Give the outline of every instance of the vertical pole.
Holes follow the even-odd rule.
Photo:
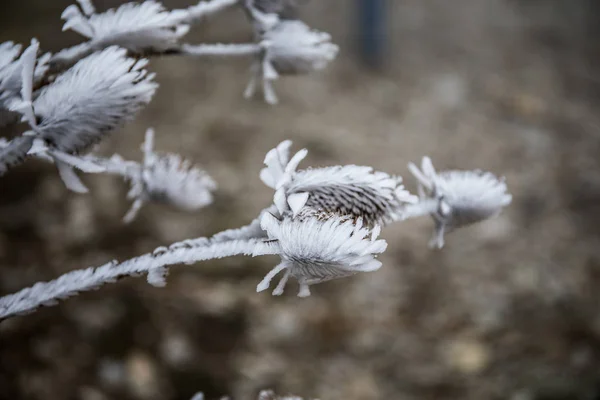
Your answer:
[[[357,0],[358,23],[359,50],[361,59],[366,65],[376,68],[381,66],[384,60],[385,44],[385,24],[386,0]]]

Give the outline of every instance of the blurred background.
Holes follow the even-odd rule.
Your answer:
[[[600,400],[600,205],[600,2],[594,0],[375,0],[312,0],[299,10],[304,22],[330,33],[341,48],[340,56],[322,73],[282,79],[275,84],[281,104],[275,107],[242,98],[251,60],[159,58],[150,62],[161,86],[151,104],[139,116],[102,143],[99,153],[141,160],[139,148],[146,127],[156,128],[156,148],[179,153],[202,166],[219,184],[215,203],[192,215],[158,205],[146,206],[131,226],[120,222],[129,205],[126,184],[111,176],[83,176],[91,192],[84,196],[67,191],[53,165],[29,161],[0,178],[0,293],[8,293],[71,270],[135,256],[176,240],[208,235],[247,223],[272,201],[272,192],[257,177],[266,152],[284,139],[293,139],[295,149],[309,148],[303,167],[358,163],[404,177],[410,190],[416,189],[405,165],[429,154],[438,168],[484,169],[505,176],[514,202],[499,218],[448,235],[445,249],[431,252],[427,247],[433,224],[428,218],[388,226],[382,234],[389,244],[380,271],[318,285],[310,298],[298,299],[292,284],[281,298],[255,292],[255,286],[278,259],[242,257],[173,268],[165,289],[151,287],[144,278],[128,279],[0,325],[0,399],[188,399],[200,389],[211,399],[226,395],[248,400],[264,388],[325,400],[416,399]],[[61,33],[60,14],[70,0],[3,0],[0,9],[0,41],[39,39],[44,50],[54,51],[83,40],[72,32]],[[241,10],[232,9],[194,27],[189,42],[248,42],[253,36]],[[122,3],[116,0],[94,1],[99,11]],[[186,7],[191,1],[164,0],[168,8]],[[0,131],[5,138],[20,131],[14,128]]]

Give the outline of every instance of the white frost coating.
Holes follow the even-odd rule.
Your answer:
[[[258,241],[233,241],[217,243],[206,246],[193,247],[159,248],[152,252],[120,263],[113,261],[99,267],[92,267],[67,273],[52,281],[37,283],[31,287],[22,290],[14,294],[8,295],[0,298],[0,320],[8,317],[33,311],[42,305],[56,305],[58,300],[62,300],[75,295],[80,292],[92,290],[105,284],[114,282],[120,278],[146,273],[152,273],[148,280],[153,284],[164,284],[164,267],[183,263],[190,264],[199,261],[244,254],[248,255],[255,254]],[[266,249],[262,249],[261,254],[271,254]]]
[[[280,272],[285,270],[283,277],[273,292],[274,296],[282,294],[286,283],[290,276],[298,280],[300,287],[298,295],[302,297],[310,295],[309,285],[353,275],[359,272],[375,271],[383,265],[374,257],[386,250],[387,244],[383,239],[377,239],[379,229],[371,231],[362,225],[362,219],[354,220],[350,218],[336,215],[314,215],[310,212],[296,219],[286,218],[282,221],[267,213],[263,215],[261,224],[272,240],[257,246],[257,250],[264,250],[280,254],[282,261],[266,275],[257,287],[257,292],[267,290],[272,279]]]
[[[498,215],[502,209],[511,203],[512,197],[507,191],[507,186],[503,178],[499,178],[491,173],[478,170],[472,171],[445,171],[437,174],[429,157],[423,157],[420,169],[412,163],[407,166],[418,182],[419,186],[420,203],[412,206],[408,212],[412,216],[418,216],[429,213],[433,218],[435,223],[435,231],[429,246],[440,248],[444,246],[444,234],[457,228],[473,224]]]
[[[260,177],[267,186],[275,189],[274,202],[281,215],[291,210],[295,216],[303,207],[362,218],[369,225],[388,223],[403,218],[403,213],[406,206],[417,202],[417,198],[404,189],[401,177],[395,177],[383,172],[375,171],[371,167],[350,165],[319,168],[296,171],[300,161],[308,154],[305,149],[298,152],[290,159],[291,141],[284,141],[268,152],[265,161],[266,167],[261,170]]]

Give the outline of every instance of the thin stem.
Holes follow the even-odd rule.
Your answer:
[[[239,255],[253,255],[255,248],[261,240],[240,240],[227,242],[211,243],[205,246],[193,247],[180,247],[168,249],[164,247],[158,248],[154,252],[145,254],[120,263],[113,261],[99,267],[93,267],[69,272],[52,281],[37,283],[16,293],[0,298],[0,320],[19,314],[31,312],[43,305],[49,306],[57,304],[59,300],[73,296],[80,292],[91,290],[125,277],[142,273],[147,273],[164,267],[183,263],[188,264],[200,261]],[[272,247],[270,253],[265,253],[266,249],[262,248],[261,254],[275,254],[276,248]]]
[[[188,15],[181,21],[189,23],[212,15],[225,9],[237,4],[239,0],[213,0],[209,1],[200,1],[197,5],[186,8]]]
[[[419,203],[415,204],[411,204],[406,206],[401,214],[401,219],[399,220],[404,220],[424,216],[433,213],[437,210],[438,204],[437,199],[422,199]]]
[[[197,45],[183,44],[180,48],[179,54],[191,56],[216,56],[220,57],[239,56],[246,56],[259,55],[263,48],[257,44],[203,44]]]

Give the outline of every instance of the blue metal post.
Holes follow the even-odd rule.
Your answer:
[[[360,55],[364,63],[372,67],[379,67],[384,60],[385,52],[385,24],[386,0],[357,0],[358,20]]]

